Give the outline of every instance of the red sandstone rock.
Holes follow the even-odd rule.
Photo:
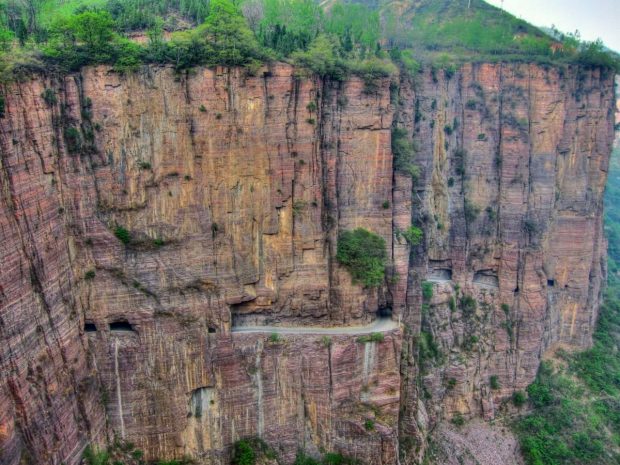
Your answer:
[[[231,444],[243,436],[260,435],[291,463],[297,448],[336,450],[374,464],[394,464],[400,447],[401,463],[415,463],[423,453],[426,432],[437,421],[457,413],[491,418],[498,403],[533,380],[542,352],[560,343],[580,348],[589,345],[605,275],[602,198],[613,131],[613,80],[594,71],[568,69],[565,75],[533,65],[467,65],[451,78],[424,73],[415,86],[402,79],[399,105],[392,103],[387,79],[370,95],[359,78],[341,84],[295,78],[292,67],[280,63],[249,77],[241,70],[201,69],[179,76],[166,67],[151,67],[123,77],[102,66],[59,81],[37,78],[5,88],[6,116],[0,120],[0,370],[0,464],[19,464],[20,456],[40,464],[75,464],[87,442],[104,443],[116,434],[134,442],[151,458],[175,458],[187,453],[207,463],[228,463]],[[265,336],[229,333],[233,323],[348,325],[371,321],[379,307],[390,307],[406,326],[405,333],[391,332],[382,343],[360,344],[351,336],[333,337],[330,348],[316,336],[289,336],[275,345]],[[386,238],[391,259],[389,284],[375,291],[356,286],[335,260],[338,232],[362,225]],[[393,172],[390,133],[393,121],[409,130],[417,146],[420,180]],[[420,330],[433,335],[443,360],[425,361],[422,374],[418,355]],[[433,299],[423,306],[420,283],[436,270],[451,271],[451,281],[435,284]],[[423,226],[425,243],[413,250],[393,233],[413,223]],[[449,301],[472,295],[478,307],[471,315]],[[128,229],[133,240],[126,247],[113,234],[116,225]],[[59,103],[49,107],[40,96],[47,87],[55,90]],[[111,332],[109,324],[131,325],[133,331]],[[497,376],[501,389],[490,390],[489,377]],[[85,322],[96,325],[96,332],[84,332]],[[367,419],[375,421],[374,431],[363,428]]]

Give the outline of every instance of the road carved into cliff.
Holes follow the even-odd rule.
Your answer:
[[[241,326],[232,328],[232,333],[267,333],[290,334],[309,334],[332,335],[349,335],[368,334],[378,332],[388,332],[399,328],[398,322],[392,320],[388,318],[379,318],[369,325],[363,326],[333,327],[292,326]]]

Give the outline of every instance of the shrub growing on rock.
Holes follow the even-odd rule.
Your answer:
[[[404,231],[400,231],[400,234],[410,245],[415,246],[420,244],[422,240],[423,236],[423,231],[419,228],[415,226],[411,226]]]
[[[422,293],[423,299],[426,303],[427,302],[431,300],[433,296],[433,284],[430,282],[426,281],[422,283]]]
[[[461,299],[460,304],[462,310],[463,316],[468,317],[472,316],[476,312],[477,306],[477,302],[473,297],[468,295],[464,295]]]
[[[516,407],[520,407],[524,405],[526,403],[527,397],[526,399],[526,394],[522,391],[517,391],[513,393],[512,399],[513,403]]]
[[[480,212],[480,208],[475,204],[469,200],[467,199],[465,200],[464,211],[466,221],[470,223],[476,220]]]
[[[363,228],[358,228],[352,231],[343,231],[339,237],[336,258],[341,264],[346,267],[351,274],[353,281],[361,283],[366,287],[378,287],[384,282],[385,268],[387,257],[385,240],[381,237]]]
[[[367,419],[364,423],[364,428],[368,431],[373,431],[375,427],[375,425],[374,420],[370,419]]]
[[[128,245],[131,240],[131,235],[129,231],[125,228],[121,226],[116,226],[114,230],[114,234],[123,244]]]
[[[376,342],[382,342],[384,341],[384,337],[383,333],[382,333],[377,332],[369,334],[360,336],[357,338],[357,342],[361,343]]]
[[[89,445],[85,450],[83,455],[84,463],[88,465],[105,465],[109,463],[110,456],[107,451],[99,451],[94,449]]]
[[[57,103],[57,98],[55,93],[53,89],[47,88],[46,88],[43,93],[42,92],[41,96],[48,106],[52,107],[53,106]]]
[[[239,440],[234,444],[233,448],[233,452],[232,465],[254,465],[256,461],[256,455],[252,446],[248,440]]]
[[[391,146],[393,154],[393,158],[394,170],[411,176],[415,180],[419,177],[420,173],[419,167],[414,164],[415,151],[413,143],[408,140],[406,129],[402,128],[394,127],[391,133]]]
[[[461,413],[457,413],[451,420],[452,423],[457,426],[463,426],[465,423],[465,419]]]
[[[80,132],[77,128],[70,126],[64,129],[63,133],[67,149],[69,153],[76,153],[80,151],[82,146],[82,142]]]
[[[254,465],[258,463],[264,463],[265,459],[277,461],[277,454],[269,445],[259,438],[248,438],[237,441],[233,446],[233,453],[231,463],[233,465]]]

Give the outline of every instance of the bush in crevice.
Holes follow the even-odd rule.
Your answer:
[[[110,455],[107,451],[101,451],[94,449],[90,446],[87,446],[83,454],[83,459],[86,465],[109,465]]]
[[[384,341],[384,337],[383,333],[375,332],[370,334],[366,335],[359,336],[356,341],[360,343],[377,342],[382,342]]]
[[[126,245],[130,243],[131,241],[131,235],[129,231],[125,228],[121,226],[116,226],[114,229],[114,234],[122,243]]]
[[[402,231],[397,231],[397,235],[402,237],[412,246],[416,246],[420,244],[423,238],[423,233],[422,229],[415,226],[411,226],[406,229]]]
[[[386,244],[383,238],[363,228],[358,228],[352,231],[345,231],[341,233],[338,239],[337,252],[336,258],[350,273],[354,282],[360,282],[366,287],[377,287],[383,284],[385,275],[385,267],[387,259]]]
[[[276,460],[277,458],[275,451],[259,438],[247,438],[239,440],[233,444],[233,451],[231,463],[233,465],[254,465],[258,463],[263,463],[263,459]]]
[[[41,95],[41,96],[48,106],[50,107],[54,106],[57,102],[57,98],[53,89],[47,88],[46,88]]]
[[[395,171],[407,174],[411,176],[415,180],[419,177],[420,173],[419,167],[414,165],[415,150],[414,145],[407,137],[407,131],[403,128],[393,127],[391,135],[391,145],[393,156],[393,165]]]
[[[271,333],[268,339],[269,342],[273,344],[276,344],[282,342],[282,340],[281,336],[277,333]]]
[[[422,294],[424,302],[428,302],[432,299],[433,295],[433,284],[430,282],[426,281],[422,283]]]
[[[245,440],[239,440],[234,444],[233,448],[233,452],[232,465],[254,465],[256,462],[256,454],[252,446],[249,441]]]
[[[82,147],[82,138],[79,130],[73,126],[69,126],[64,129],[63,133],[66,146],[69,153],[79,153]]]
[[[375,424],[374,420],[370,419],[366,419],[364,423],[364,428],[368,431],[373,431],[375,428]]]
[[[451,423],[452,423],[456,426],[462,426],[465,424],[465,420],[464,416],[460,413],[456,413],[452,419],[451,418]]]
[[[472,202],[470,200],[466,199],[464,205],[464,212],[466,221],[471,223],[471,222],[475,221],[478,216],[480,212],[480,208]]]
[[[464,317],[469,317],[473,315],[476,311],[477,307],[477,303],[475,299],[471,296],[467,295],[463,295],[460,301],[460,306]]]
[[[421,364],[426,360],[438,360],[441,356],[441,351],[431,332],[421,331],[418,338],[419,355]]]
[[[522,406],[526,403],[527,399],[526,394],[522,391],[515,391],[512,396],[512,400],[513,404],[517,407],[521,407]]]

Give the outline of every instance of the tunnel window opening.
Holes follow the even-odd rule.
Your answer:
[[[555,285],[555,280],[553,279],[548,279],[547,281],[547,285],[550,287],[554,287]]]
[[[93,323],[85,323],[84,326],[84,332],[96,332],[97,330],[96,325]]]
[[[120,321],[111,322],[109,325],[109,329],[112,331],[136,331],[133,327],[128,321],[124,320],[120,320]]]
[[[216,328],[212,327],[208,327],[208,332],[209,334],[213,334],[216,333]]]
[[[447,282],[452,280],[452,270],[448,268],[437,268],[431,270],[427,276],[427,280],[433,282]]]
[[[481,270],[474,273],[473,283],[479,285],[496,288],[500,287],[499,286],[499,282],[497,274],[494,270]]]
[[[515,293],[518,293],[519,291],[519,287],[517,286],[514,290]]]

